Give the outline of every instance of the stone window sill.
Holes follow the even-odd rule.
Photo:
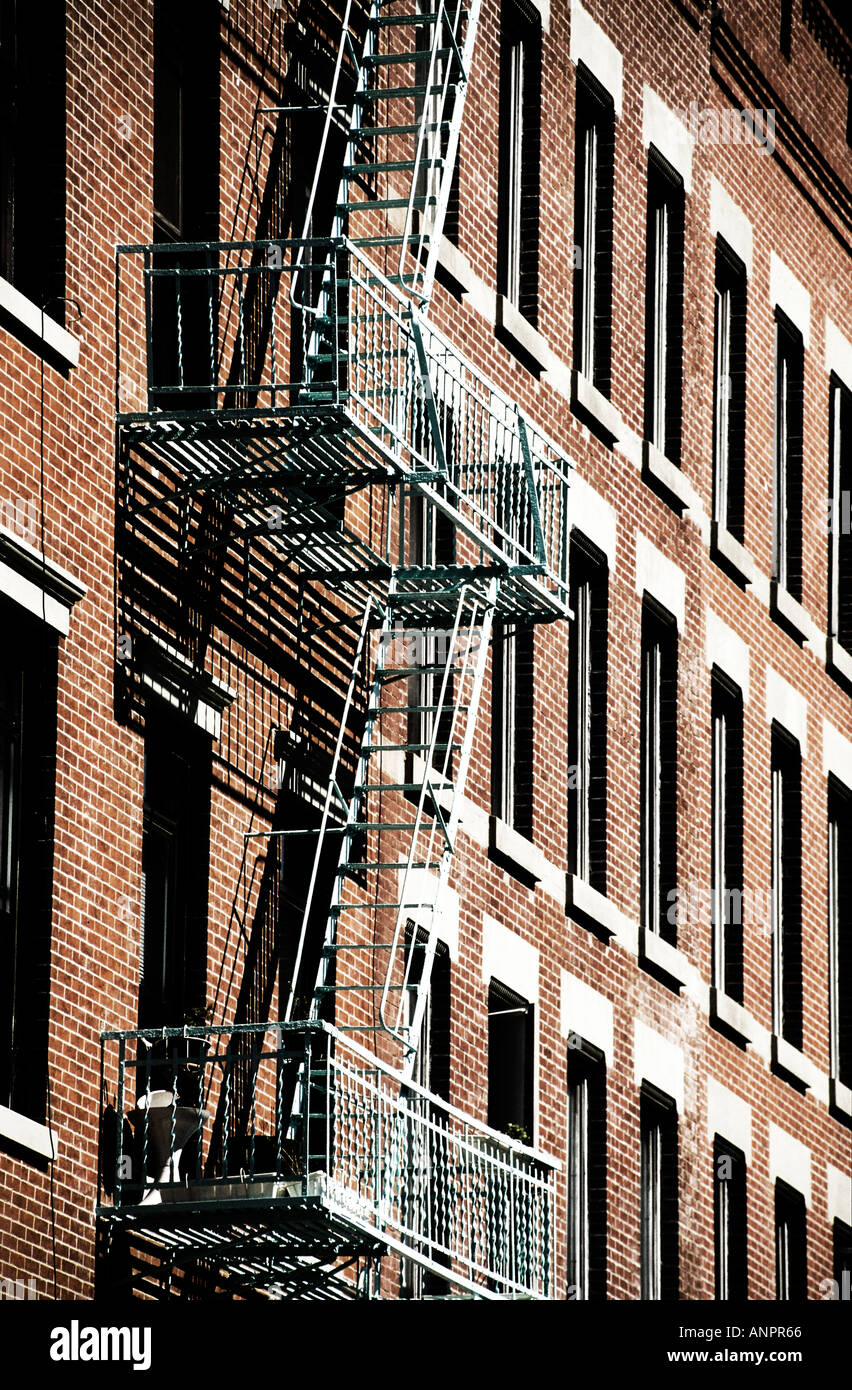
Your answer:
[[[798,640],[802,641],[806,640],[811,630],[812,624],[803,606],[776,580],[771,581],[770,597],[772,616]]]
[[[43,1159],[53,1160],[56,1156],[57,1144],[56,1134],[47,1126],[0,1105],[0,1137],[8,1140],[17,1146]]]
[[[5,318],[11,321],[16,328],[23,328],[29,336],[36,339],[43,349],[59,358],[66,366],[75,368],[79,363],[80,342],[5,279],[0,277],[0,310]]]
[[[682,952],[668,943],[656,932],[640,926],[639,939],[639,955],[643,966],[651,968],[652,972],[664,977],[666,983],[672,983],[678,988],[686,983],[688,972],[688,962]]]
[[[752,584],[754,580],[754,561],[746,549],[729,531],[714,520],[711,526],[711,547],[714,560],[718,563],[738,581],[744,584]]]
[[[547,862],[543,854],[534,844],[499,817],[492,814],[489,818],[489,857],[497,864],[529,886],[534,886],[544,878],[547,870]]]
[[[507,297],[498,293],[496,303],[496,333],[499,339],[515,353],[537,375],[546,370],[551,363],[552,353],[545,340]]]
[[[772,1061],[773,1067],[786,1074],[786,1076],[805,1088],[811,1088],[813,1080],[813,1068],[806,1056],[778,1034],[772,1033]]]
[[[722,1025],[726,1032],[733,1034],[736,1038],[744,1043],[754,1043],[756,1036],[756,1022],[745,1008],[715,986],[711,986],[710,997],[711,1019],[716,1023]]]
[[[602,394],[585,375],[575,369],[572,373],[571,382],[571,406],[574,413],[607,443],[611,445],[623,438],[624,428],[620,415],[609,399]]]
[[[617,936],[619,931],[618,911],[610,900],[591,886],[586,880],[568,872],[566,879],[566,913],[580,921],[581,925],[588,926],[607,939]]]
[[[827,643],[826,662],[831,674],[842,679],[846,683],[852,687],[852,654],[840,645],[836,637],[829,637]]]
[[[643,440],[643,472],[646,478],[655,489],[663,494],[666,501],[679,514],[693,504],[693,490],[681,470],[648,440]]]
[[[842,1083],[836,1078],[830,1078],[830,1092],[831,1106],[833,1110],[847,1118],[852,1120],[852,1089]]]

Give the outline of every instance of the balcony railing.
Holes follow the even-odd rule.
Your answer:
[[[485,1297],[551,1297],[553,1273],[553,1182],[558,1163],[501,1135],[388,1068],[358,1044],[323,1023],[273,1024],[103,1033],[101,1093],[114,1098],[102,1117],[99,1214],[155,1225],[158,1218],[197,1223],[207,1213],[277,1210],[305,1204],[320,1206],[348,1226],[380,1238],[384,1245],[453,1285]]]
[[[117,259],[118,358],[117,413],[126,422],[269,420],[279,416],[333,419],[322,446],[329,468],[349,465],[354,455],[340,434],[341,422],[367,443],[375,465],[389,480],[412,481],[479,546],[482,559],[537,576],[557,608],[567,612],[568,458],[434,327],[411,310],[411,304],[344,239],[332,241],[205,243],[119,247]]]

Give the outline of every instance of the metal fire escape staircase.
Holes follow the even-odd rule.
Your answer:
[[[170,1268],[210,1260],[238,1286],[287,1297],[352,1297],[343,1265],[393,1252],[476,1297],[549,1297],[552,1287],[553,1163],[424,1091],[413,1078],[459,826],[493,622],[550,620],[568,615],[568,458],[430,322],[427,313],[454,167],[480,0],[462,9],[434,0],[419,14],[410,0],[372,0],[361,51],[355,49],[347,0],[304,233],[299,240],[117,249],[119,501],[133,545],[139,536],[162,557],[185,500],[201,497],[230,518],[233,534],[348,608],[360,626],[319,827],[311,831],[312,867],[286,1005],[281,1020],[103,1035],[103,1075],[114,1079],[118,1115],[135,1089],[135,1177],[122,1175],[127,1136],[107,1155],[101,1215],[167,1247]],[[313,220],[326,149],[345,107],[346,150],[330,236],[314,236]],[[181,1116],[176,1079],[189,1045],[201,1055],[198,1108]],[[154,637],[168,607],[127,603],[123,621]],[[354,785],[342,795],[344,743],[362,728]],[[380,523],[352,515],[352,502],[381,494]],[[336,858],[329,908],[322,907],[330,845]],[[368,669],[366,709],[360,709],[364,664]],[[165,631],[166,647],[179,646],[179,633]]]

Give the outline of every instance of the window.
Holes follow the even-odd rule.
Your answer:
[[[532,1144],[534,1132],[534,1009],[532,1004],[493,978],[488,991],[488,1029],[489,1047],[488,1070],[488,1125],[524,1143]]]
[[[793,0],[780,0],[779,48],[783,57],[789,61],[791,57],[792,45]]]
[[[601,893],[606,893],[607,740],[607,610],[608,578],[604,557],[577,539],[572,542],[570,558],[571,592],[570,601],[574,617],[569,631],[570,695],[568,752],[569,768],[569,870]]]
[[[606,1299],[606,1241],[607,1219],[606,1154],[606,1072],[602,1054],[571,1049],[568,1055],[568,1264],[567,1279],[569,1300]]]
[[[803,468],[803,388],[804,352],[801,334],[776,310],[775,446],[774,577],[779,587],[786,590],[797,602],[802,598],[802,490]]]
[[[773,1030],[798,1050],[802,1045],[802,946],[801,923],[801,761],[799,745],[775,723],[772,729],[772,781],[771,814],[773,987]]]
[[[424,121],[423,167],[420,171],[417,195],[434,200],[425,206],[422,216],[427,227],[433,223],[449,147],[449,129],[446,121],[441,121],[442,105],[440,93],[433,90],[430,94],[416,97],[417,122]],[[454,244],[458,244],[460,205],[459,182],[459,159],[456,151],[442,232],[445,237]],[[415,51],[429,55],[433,38],[432,25],[422,25],[416,30]],[[446,79],[446,58],[437,56],[433,67],[430,86],[434,89],[442,86]],[[429,75],[429,57],[419,58],[416,65],[416,82],[419,87],[426,88]],[[447,15],[447,26],[458,32],[455,6],[449,5]],[[430,0],[417,0],[417,13],[430,14]]]
[[[745,268],[720,238],[716,248],[714,348],[714,517],[719,527],[729,532],[741,544],[744,539],[745,447],[746,346],[746,317],[747,281]]]
[[[804,1301],[807,1296],[806,1211],[803,1195],[779,1180],[776,1184],[775,1201],[776,1263],[776,1300],[781,1301]]]
[[[523,0],[506,0],[502,7],[501,61],[500,164],[501,177],[499,199],[501,212],[498,251],[498,289],[535,328],[538,322],[538,273],[539,239],[541,26],[537,11]]]
[[[677,1111],[673,1101],[650,1088],[643,1088],[640,1101],[641,1162],[640,1167],[641,1270],[641,1299],[646,1300],[677,1300],[679,1287],[678,1236],[678,1150]]]
[[[435,1144],[439,1144],[437,1132],[446,1122],[444,1112],[426,1097],[411,1092],[407,1098],[407,1113],[411,1117],[408,1142],[403,1149],[410,1167],[405,1187],[406,1221],[409,1229],[422,1239],[421,1248],[436,1264],[450,1263],[444,1250],[452,1244],[451,1214],[448,1210],[440,1177],[432,1174],[423,1154],[424,1123],[431,1124]],[[450,957],[445,943],[438,941],[436,946],[412,1079],[435,1096],[449,1101],[451,1032]],[[403,1260],[401,1264],[401,1293],[404,1298],[415,1299],[446,1294],[449,1286],[433,1271],[424,1269],[413,1261]],[[427,933],[410,922],[406,926],[406,948],[410,951],[413,943],[417,954],[411,964],[410,983],[407,995],[407,1023],[413,1021],[427,938]]]
[[[852,652],[852,393],[833,378],[831,386],[831,412],[830,429],[831,451],[829,515],[830,635],[848,652]]]
[[[154,23],[154,219],[156,240],[174,241],[215,239],[218,228],[219,103],[218,18],[202,0],[192,0],[178,7],[163,0],[155,0]]]
[[[492,812],[528,839],[532,839],[533,827],[532,773],[533,769],[533,630],[512,624],[495,625],[493,641],[492,762]]]
[[[715,1237],[715,1296],[717,1300],[743,1300],[747,1298],[747,1200],[746,1191],[747,1171],[745,1157],[739,1149],[717,1137],[714,1146],[714,1215]]]
[[[30,0],[0,0],[0,274],[35,304],[45,308],[53,319],[64,320],[65,266],[65,69],[65,3],[53,0],[34,6]]]
[[[192,1011],[204,1004],[205,988],[210,798],[210,746],[206,735],[164,715],[161,719],[150,712],[146,718],[142,866],[142,940],[139,1003],[139,1027],[180,1026]]]
[[[649,162],[648,185],[646,294],[646,438],[673,463],[679,465],[681,449],[683,274],[684,252],[684,194],[682,180],[652,151]]]
[[[676,913],[671,910],[676,903],[677,863],[677,631],[674,619],[646,599],[642,619],[641,728],[641,846],[643,927],[658,933],[673,946],[676,941]]]
[[[199,0],[177,6],[165,0],[154,0],[153,241],[159,243],[216,241],[219,221],[219,23],[216,9]],[[167,409],[207,408],[212,403],[208,391],[158,394],[156,386],[208,387],[215,372],[217,288],[208,252],[160,251],[155,256],[156,269],[197,272],[183,276],[162,274],[154,278],[151,289],[152,342],[151,349],[152,406]],[[254,332],[240,338],[238,368],[244,379],[254,380],[256,347]],[[255,325],[251,305],[239,306],[243,324]],[[258,277],[254,277],[248,294],[258,294]],[[208,268],[210,276],[197,273]]]
[[[743,924],[742,920],[743,840],[743,716],[741,692],[714,670],[711,697],[712,721],[712,890],[713,912],[713,977],[715,986],[740,1004],[743,999]]]
[[[852,1088],[852,793],[830,778],[828,793],[828,873],[830,997],[829,1002],[831,1076],[844,1085]]]
[[[852,1301],[852,1227],[835,1218],[833,1225],[833,1276],[837,1286],[836,1295],[839,1300]]]
[[[0,669],[0,1029],[0,1104],[43,1123],[45,1116],[49,1000],[56,738],[57,660],[56,640],[33,619],[5,600],[0,605],[5,650]]]
[[[604,395],[609,396],[611,384],[611,341],[613,230],[614,150],[615,119],[612,100],[583,67],[578,70],[576,132],[574,324],[575,363],[579,371]]]

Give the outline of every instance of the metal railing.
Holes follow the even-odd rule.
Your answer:
[[[117,413],[121,421],[334,414],[337,430],[341,414],[393,477],[411,481],[476,542],[482,560],[537,576],[558,609],[567,611],[569,458],[492,383],[344,238],[330,240],[119,247],[117,259],[118,335]],[[325,458],[337,437],[342,467],[350,456],[340,434],[325,442]]]
[[[553,1288],[554,1180],[557,1162],[507,1138],[420,1087],[326,1024],[297,1022],[102,1033],[101,1094],[112,1098],[101,1116],[100,1213],[116,1216],[132,1211],[138,1220],[163,1203],[171,1203],[170,1219],[180,1219],[175,1204],[184,1203],[188,1221],[199,1221],[200,1211],[259,1200],[281,1207],[308,1201],[320,1204],[349,1225],[379,1236],[388,1247],[453,1285],[487,1297],[550,1297]]]

